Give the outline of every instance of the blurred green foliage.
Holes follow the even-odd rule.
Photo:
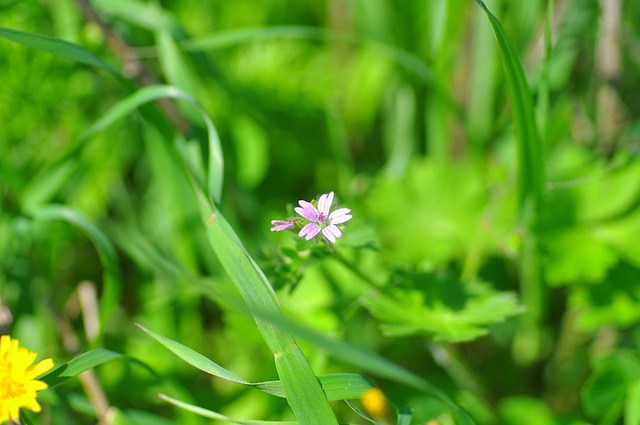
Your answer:
[[[0,38],[0,327],[33,350],[60,363],[99,346],[144,361],[162,378],[128,362],[112,361],[96,369],[97,384],[72,379],[41,395],[44,412],[31,419],[40,424],[85,424],[108,419],[114,424],[211,423],[208,419],[171,406],[157,397],[159,392],[230,417],[295,420],[285,400],[201,374],[134,328],[136,321],[196,351],[253,383],[279,379],[272,357],[237,290],[210,249],[189,177],[206,182],[210,147],[201,113],[186,101],[165,99],[145,106],[96,133],[84,134],[111,108],[144,85],[172,84],[193,96],[216,125],[224,153],[224,187],[218,207],[276,289],[284,315],[292,321],[380,355],[437,385],[482,424],[640,424],[640,164],[640,101],[640,3],[630,0],[487,1],[526,70],[525,91],[512,91],[518,68],[503,67],[504,46],[498,45],[486,14],[476,2],[459,0],[385,2],[381,0],[332,0],[308,2],[94,0],[0,1],[4,27],[48,35],[82,46],[124,76],[36,49]],[[309,199],[332,190],[354,216],[333,251],[268,229],[270,219],[285,218],[298,199]],[[438,398],[341,362],[327,346],[300,338],[298,342],[316,374],[363,372],[382,388],[392,405],[414,409],[398,416],[398,423],[451,422],[450,409]],[[366,423],[344,403],[332,404],[340,423]],[[539,182],[542,191],[532,207],[527,197]],[[103,396],[110,413],[102,412],[95,391]],[[526,149],[541,150],[537,160]],[[522,185],[523,177],[541,181]]]

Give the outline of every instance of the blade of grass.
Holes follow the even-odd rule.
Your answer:
[[[240,44],[262,40],[289,39],[310,41],[347,43],[359,46],[368,46],[391,58],[398,64],[416,75],[425,83],[441,95],[444,102],[463,123],[464,111],[460,106],[450,95],[447,89],[441,86],[434,78],[431,68],[423,59],[409,51],[392,44],[382,41],[363,37],[349,33],[324,28],[300,26],[273,26],[234,30],[220,31],[214,34],[206,35],[181,42],[180,46],[184,52],[199,53],[217,49],[225,48]],[[139,49],[141,54],[150,57],[155,56],[156,52],[155,48]]]
[[[207,409],[183,402],[179,400],[169,397],[163,394],[160,394],[160,398],[175,406],[204,417],[242,425],[297,425],[299,422],[285,421],[269,421],[251,420],[233,419]]]
[[[103,267],[103,288],[100,300],[100,328],[95,341],[90,341],[95,344],[102,340],[106,326],[119,300],[122,289],[122,282],[117,254],[110,240],[98,226],[78,211],[68,207],[59,205],[48,205],[38,207],[30,212],[35,220],[63,220],[75,225],[83,231],[92,242],[95,247]]]
[[[536,122],[532,97],[519,56],[500,22],[489,10],[483,1],[476,0],[485,12],[493,29],[498,44],[513,102],[513,114],[518,150],[518,176],[519,196],[522,213],[530,198],[532,202],[537,203],[542,196],[544,183],[544,167],[540,139]]]
[[[262,318],[258,313],[265,312],[276,317],[282,317],[276,295],[263,273],[242,245],[234,231],[215,205],[208,201],[201,191],[197,190],[199,194],[201,217],[206,227],[211,247],[245,301],[251,312],[265,341],[274,355],[276,367],[288,402],[300,423],[326,425],[338,423],[318,380],[304,355],[297,345],[293,337],[287,332],[274,326],[271,322]]]
[[[149,366],[139,360],[127,356],[119,353],[104,349],[96,349],[84,353],[69,361],[60,365],[56,368],[38,379],[46,383],[51,387],[58,385],[88,370],[116,359],[126,360],[138,364],[148,371],[152,375],[157,378],[158,376]]]
[[[206,182],[199,181],[200,186],[207,187],[207,193],[219,204],[222,193],[224,170],[224,163],[221,144],[214,124],[195,98],[188,93],[174,86],[156,85],[142,88],[115,104],[107,111],[83,134],[82,139],[88,138],[98,132],[103,130],[150,102],[162,99],[181,99],[191,104],[200,112],[207,129],[209,150],[208,163],[208,173]],[[195,170],[192,175],[197,177],[199,173]]]
[[[376,353],[352,345],[347,343],[329,338],[309,328],[280,316],[272,315],[263,310],[259,315],[265,320],[278,327],[285,329],[294,335],[309,342],[326,351],[335,358],[341,361],[373,374],[410,387],[428,394],[441,401],[450,408],[459,425],[474,424],[468,413],[451,400],[446,394],[430,382],[393,363]]]
[[[544,296],[540,273],[540,268],[535,227],[544,189],[544,172],[543,151],[536,121],[534,105],[521,62],[515,48],[498,19],[491,13],[482,0],[476,0],[487,16],[494,32],[503,63],[508,84],[510,88],[513,106],[513,115],[517,146],[517,170],[519,209],[520,220],[526,230],[519,256],[519,268],[523,300],[528,312],[522,318],[522,327],[514,343],[513,349],[516,360],[522,363],[529,363],[538,358],[541,348],[541,330]]]
[[[239,377],[201,354],[178,342],[165,337],[150,330],[137,323],[139,328],[174,354],[189,364],[204,372],[228,381],[244,385],[254,386],[267,393],[280,397],[285,397],[282,381],[249,382]],[[361,375],[344,373],[317,376],[328,400],[358,399],[366,390],[373,387],[369,381]]]
[[[114,68],[92,53],[80,46],[51,36],[18,30],[4,27],[0,27],[0,37],[33,48],[49,52],[62,57],[81,63],[94,66],[100,68],[109,72],[122,79],[121,74]]]

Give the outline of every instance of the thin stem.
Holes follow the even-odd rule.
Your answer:
[[[370,276],[366,274],[352,261],[346,258],[335,249],[333,252],[333,257],[350,270],[362,280],[366,283],[373,288],[378,288],[382,286],[382,284],[376,281]]]

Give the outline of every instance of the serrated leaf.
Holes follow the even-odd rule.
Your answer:
[[[464,293],[460,293],[455,299],[447,299],[445,292],[453,289],[451,285],[462,285],[448,280],[440,281],[428,280],[414,283],[418,285],[431,285],[433,290],[427,293],[425,289],[407,288],[394,288],[386,291],[368,294],[363,300],[365,306],[381,323],[382,330],[390,336],[400,336],[421,333],[431,335],[436,341],[455,342],[468,341],[484,335],[488,332],[485,326],[503,321],[509,317],[520,313],[524,310],[519,304],[514,293],[493,291],[487,285],[476,283],[468,283],[464,285]],[[425,278],[418,275],[417,279]]]

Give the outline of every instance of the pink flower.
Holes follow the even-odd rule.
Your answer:
[[[299,237],[305,237],[306,240],[310,240],[321,232],[328,241],[334,243],[336,239],[342,237],[342,233],[337,225],[344,223],[352,218],[351,210],[347,208],[341,208],[331,212],[330,211],[333,202],[334,192],[321,195],[319,199],[317,208],[312,204],[303,200],[298,201],[300,206],[295,208],[296,213],[309,221],[301,230],[298,234]]]
[[[272,220],[271,223],[274,227],[273,227],[269,230],[274,231],[280,231],[290,229],[294,227],[294,222],[289,220]]]

